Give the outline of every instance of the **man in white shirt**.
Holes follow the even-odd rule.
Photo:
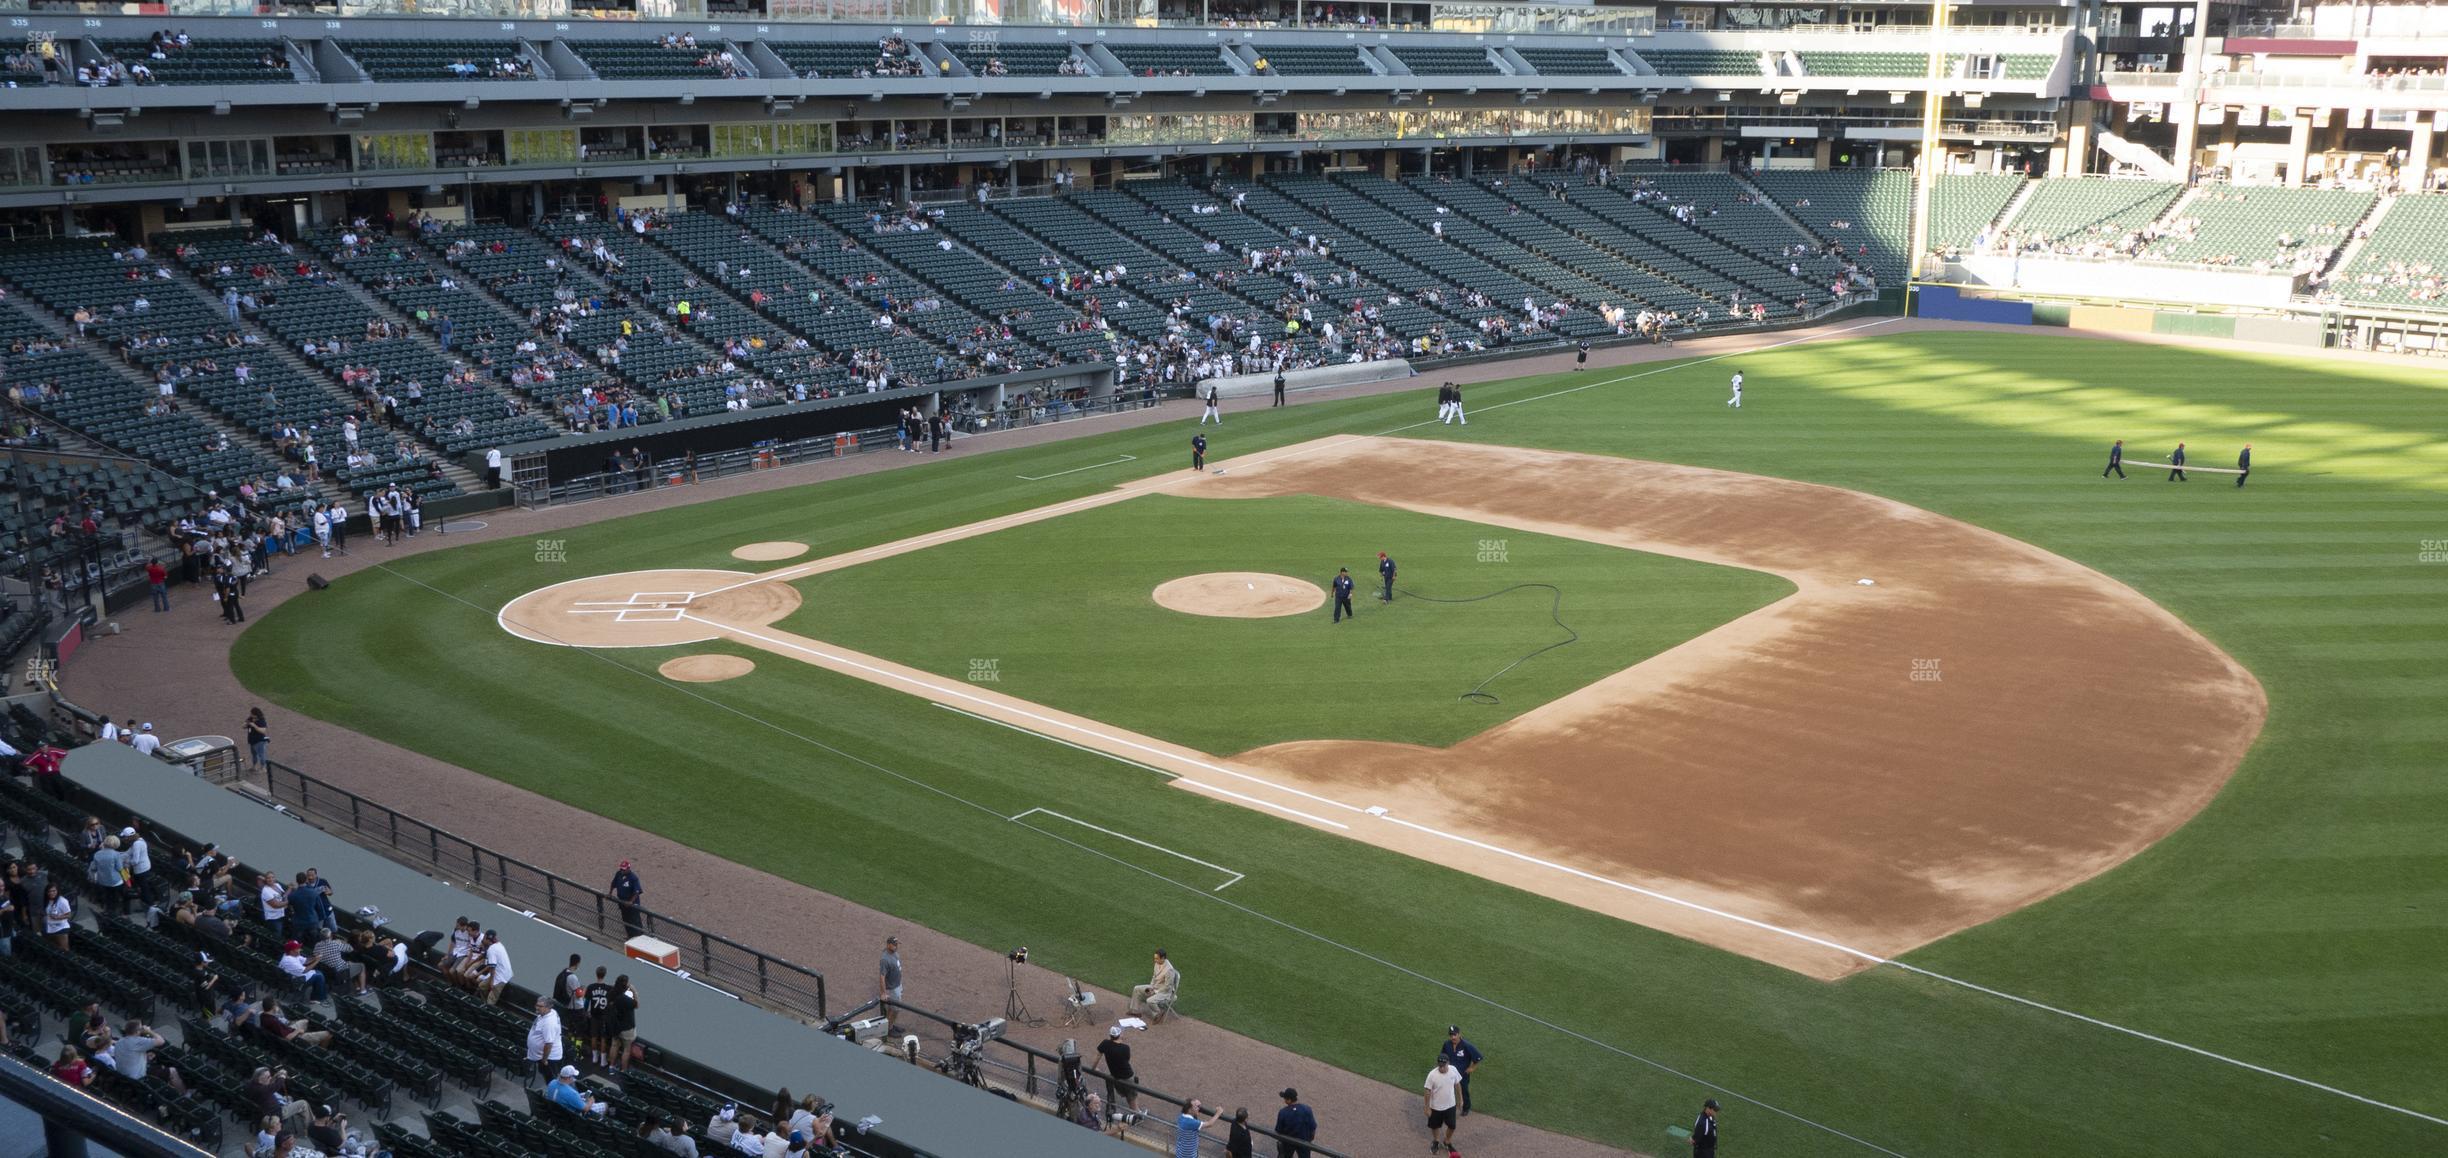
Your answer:
[[[1462,1073],[1452,1065],[1450,1059],[1441,1056],[1436,1067],[1428,1073],[1423,1085],[1423,1093],[1431,1141],[1432,1152],[1441,1148],[1450,1152],[1455,1127],[1459,1088],[1462,1080]]]
[[[321,971],[312,967],[302,952],[301,942],[293,940],[285,943],[283,953],[279,960],[279,967],[287,975],[305,984],[313,1001],[322,1001],[329,998],[329,985]]]
[[[321,548],[322,558],[329,559],[332,553],[331,525],[329,515],[324,509],[318,507],[314,509],[311,517],[313,536]]]
[[[549,998],[540,996],[535,1003],[536,1016],[526,1037],[526,1058],[533,1067],[536,1078],[545,1078],[558,1069],[563,1055],[562,1026],[558,1012]]]
[[[484,960],[488,987],[485,1000],[488,1005],[496,1003],[501,993],[513,978],[513,970],[507,948],[501,944],[495,931],[488,930],[485,936]]]
[[[105,718],[101,724],[98,736],[100,742],[114,742],[118,739],[119,727],[112,719]]]
[[[149,722],[142,725],[138,734],[130,742],[131,746],[138,754],[150,757],[156,753],[161,745],[160,739],[154,734],[153,725]]]

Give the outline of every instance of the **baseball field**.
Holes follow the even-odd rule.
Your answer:
[[[1742,1154],[2407,1154],[2448,1148],[2448,990],[2443,992],[2448,623],[2448,373],[2047,336],[1925,332],[1474,387],[1469,426],[1431,425],[1431,391],[1227,414],[1204,475],[1187,471],[1188,422],[925,465],[407,558],[265,616],[233,651],[240,677],[274,701],[991,947],[1028,942],[1043,963],[1111,989],[1140,979],[1151,943],[1183,961],[1190,1014],[1408,1089],[1442,1023],[1463,1019],[1491,1058],[1488,1112],[1649,1152],[1679,1147],[1663,1130],[1712,1091],[1740,1117]],[[2254,444],[2252,479],[2142,469],[2181,439],[2204,468]],[[1341,566],[1357,579],[1357,618],[1333,624],[1322,593]],[[1378,551],[1400,563],[1395,602],[1376,602]],[[2131,478],[2100,478],[2108,442],[2123,437]],[[1723,405],[1735,368],[1748,379],[1743,409]]]

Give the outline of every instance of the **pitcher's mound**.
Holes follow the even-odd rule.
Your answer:
[[[1259,618],[1295,615],[1313,610],[1326,602],[1326,593],[1317,585],[1288,576],[1266,573],[1224,572],[1189,576],[1165,582],[1151,593],[1155,602],[1168,609],[1190,614],[1235,618]]]
[[[704,654],[679,657],[662,663],[658,670],[664,677],[681,682],[716,682],[744,676],[754,670],[754,663],[743,657],[721,654]]]
[[[767,541],[743,545],[732,552],[733,557],[746,561],[775,561],[794,558],[809,551],[809,546],[804,543],[788,541]]]

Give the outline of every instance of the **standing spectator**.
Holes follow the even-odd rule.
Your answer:
[[[289,905],[289,891],[271,872],[260,875],[259,900],[263,919],[277,929],[286,925]]]
[[[1314,1141],[1317,1133],[1317,1120],[1312,1109],[1301,1102],[1296,1089],[1288,1087],[1279,1093],[1283,1104],[1277,1115],[1274,1130],[1280,1137],[1278,1144],[1278,1158],[1312,1158],[1312,1149],[1306,1144]]]
[[[611,1065],[609,1039],[611,1035],[612,1009],[611,987],[606,978],[607,968],[600,966],[596,968],[594,981],[582,989],[586,1018],[584,1023],[589,1063],[600,1069],[609,1069]]]
[[[1106,1075],[1105,1082],[1107,1103],[1118,1107],[1125,1104],[1133,1111],[1138,1110],[1136,1075],[1132,1060],[1131,1047],[1123,1041],[1124,1026],[1117,1024],[1109,1028],[1107,1039],[1097,1045],[1096,1050]]]
[[[1172,1150],[1174,1158],[1198,1158],[1200,1147],[1203,1103],[1193,1097],[1176,1118],[1176,1133]],[[1221,1118],[1221,1110],[1208,1113],[1206,1121],[1211,1122]]]
[[[131,824],[120,832],[125,873],[134,899],[141,905],[151,904],[157,879],[154,875],[148,843]]]
[[[1481,1052],[1463,1036],[1458,1026],[1449,1025],[1446,1038],[1439,1051],[1440,1058],[1450,1062],[1460,1075],[1458,1116],[1468,1116],[1471,1112],[1471,1075],[1483,1059]]]
[[[500,942],[496,930],[487,930],[484,935],[483,963],[480,981],[485,990],[485,1000],[488,1005],[497,1003],[500,995],[513,978],[514,973],[507,949]]]
[[[87,870],[97,913],[123,913],[126,907],[127,885],[124,856],[120,850],[119,837],[106,836],[100,849],[95,852],[88,864]]]
[[[630,860],[621,860],[612,881],[611,891],[619,906],[626,938],[634,938],[646,934],[643,905],[644,888],[638,875],[634,871]]]
[[[66,754],[64,750],[46,743],[40,746],[24,760],[24,766],[37,785],[49,795],[64,802],[69,798],[61,774],[61,768]]]
[[[1450,1150],[1457,1119],[1458,1090],[1462,1080],[1460,1071],[1453,1066],[1450,1058],[1441,1055],[1423,1083],[1423,1093],[1432,1153],[1442,1150]]]
[[[611,1067],[615,1072],[624,1072],[629,1068],[636,1045],[638,998],[627,974],[616,976],[611,985],[611,993],[613,1053]]]
[[[167,594],[168,571],[158,559],[148,559],[145,568],[145,573],[151,594],[152,606],[155,613],[166,612],[170,606]]]
[[[1705,1100],[1692,1129],[1689,1141],[1692,1149],[1693,1158],[1714,1158],[1717,1149],[1718,1135],[1717,1117],[1719,1109],[1718,1103],[1712,1098]]]
[[[888,936],[879,961],[878,1001],[900,1002],[903,992],[903,968],[898,952],[899,944],[897,936]],[[897,1033],[897,1006],[887,1005],[887,1036]]]
[[[269,738],[268,721],[262,709],[258,706],[250,709],[244,725],[245,735],[253,769],[263,770],[267,767]]]
[[[526,1036],[526,1055],[534,1079],[543,1080],[557,1070],[563,1056],[563,1033],[561,1019],[550,998],[539,996],[535,1004],[536,1016]]]
[[[161,745],[159,737],[155,734],[153,725],[148,722],[143,724],[134,736],[127,741],[132,749],[139,755],[151,757],[157,753]]]
[[[1248,1123],[1249,1111],[1244,1107],[1235,1110],[1230,1123],[1225,1149],[1227,1158],[1253,1158],[1253,1140]]]
[[[555,1006],[561,1011],[564,1025],[568,1027],[582,1027],[585,1007],[584,981],[580,971],[582,956],[574,952],[569,958],[567,965],[555,978],[552,996]]]

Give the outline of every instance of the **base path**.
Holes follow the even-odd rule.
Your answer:
[[[1506,447],[1340,436],[1233,460],[1228,474],[1176,471],[1068,502],[748,576],[724,572],[637,572],[572,581],[522,596],[501,611],[503,627],[528,639],[578,646],[635,646],[720,638],[848,674],[1177,774],[1173,784],[1831,980],[2049,896],[2128,859],[2197,813],[2239,764],[2267,714],[2261,686],[2237,663],[2139,593],[2090,569],[1995,533],[1860,492],[1700,468]],[[1775,573],[1795,582],[1798,593],[1445,749],[1335,739],[1278,744],[1227,758],[771,627],[797,601],[790,580],[1153,492],[1220,500],[1309,493]],[[1255,597],[1256,575],[1232,581]]]

